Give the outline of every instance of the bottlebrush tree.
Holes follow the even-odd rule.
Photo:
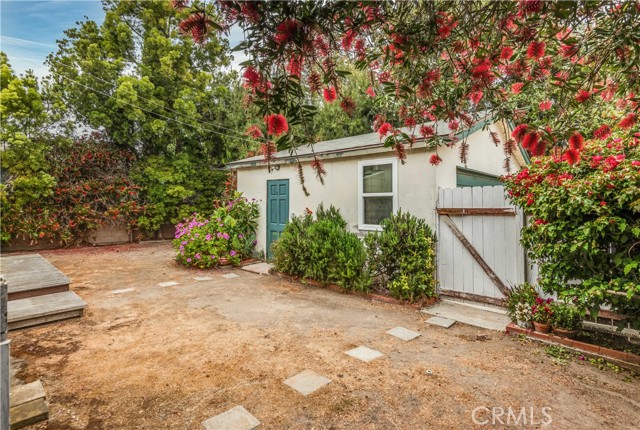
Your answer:
[[[464,139],[456,143],[455,134],[488,112],[494,119],[511,121],[518,132],[503,145],[508,156],[520,143],[535,156],[563,150],[568,161],[579,160],[580,148],[569,146],[570,138],[579,134],[585,139],[604,134],[619,122],[625,123],[630,134],[638,119],[640,84],[640,5],[639,1],[498,1],[445,1],[427,0],[407,2],[296,1],[280,2],[217,1],[217,16],[207,15],[199,3],[177,0],[173,6],[189,12],[180,28],[199,42],[211,31],[227,31],[237,25],[244,33],[244,41],[236,48],[249,54],[242,75],[251,101],[257,105],[267,122],[259,125],[268,160],[276,149],[295,149],[297,145],[313,143],[309,128],[317,109],[308,100],[322,96],[325,103],[336,103],[352,111],[354,101],[342,93],[349,73],[340,66],[346,60],[368,72],[371,86],[365,92],[374,98],[379,111],[373,127],[402,160],[406,148],[422,138],[432,145],[458,145],[462,161],[466,161],[470,149]],[[435,120],[447,121],[452,140],[445,140],[420,124]],[[282,133],[273,133],[275,114],[289,125],[277,124]],[[323,175],[322,163],[316,161],[319,176]],[[409,126],[409,132],[400,132],[401,126]],[[293,137],[298,129],[302,135]]]
[[[505,186],[513,203],[523,207],[531,217],[531,224],[522,230],[522,239],[529,255],[539,266],[539,285],[546,291],[574,301],[595,311],[602,305],[608,305],[614,311],[627,316],[636,328],[640,325],[640,132],[629,138],[627,130],[615,128],[606,136],[586,141],[571,136],[572,145],[580,148],[579,161],[570,159],[559,152],[535,159],[531,165],[506,179]]]

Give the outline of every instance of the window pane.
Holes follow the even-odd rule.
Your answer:
[[[381,164],[383,165],[363,166],[363,193],[375,193],[392,192],[392,164]]]
[[[371,225],[379,225],[382,220],[390,216],[393,210],[393,197],[389,196],[390,197],[364,197],[364,223]]]

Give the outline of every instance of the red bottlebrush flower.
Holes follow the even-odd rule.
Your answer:
[[[496,147],[500,145],[501,142],[497,132],[493,131],[490,131],[490,136]]]
[[[320,56],[325,57],[327,56],[329,51],[329,47],[323,36],[319,35],[314,39],[313,44],[314,46],[316,51]]]
[[[578,150],[573,149],[569,149],[563,153],[563,160],[567,161],[568,164],[572,165],[576,164],[579,160],[580,158],[580,154]]]
[[[430,156],[430,161],[429,159],[430,164],[434,165],[435,166],[439,165],[442,161],[441,157],[437,154],[434,154]]]
[[[209,28],[213,25],[213,21],[209,19],[205,13],[201,12],[196,12],[184,19],[179,24],[179,29],[181,33],[186,34],[191,33],[192,39],[197,43],[202,43],[204,40]]]
[[[636,114],[634,113],[630,113],[622,119],[619,124],[619,128],[620,127],[624,129],[630,128],[634,126],[637,120]]]
[[[584,138],[581,133],[580,133],[576,131],[570,136],[568,140],[568,144],[569,148],[574,150],[581,151],[584,147]]]
[[[302,57],[295,56],[291,57],[287,65],[287,70],[290,76],[295,76],[299,78],[301,77],[302,71],[303,57]]]
[[[552,102],[549,100],[544,100],[546,101],[542,101],[539,105],[539,108],[541,111],[545,111],[550,109],[552,105]]]
[[[599,138],[597,139],[603,140],[607,138],[611,135],[611,130],[609,126],[605,124],[595,131],[594,132],[594,137]]]
[[[453,132],[457,131],[459,127],[459,123],[458,121],[454,119],[455,120],[451,120],[448,125],[448,128]]]
[[[487,77],[491,76],[491,72],[490,71],[492,66],[491,62],[487,59],[485,59],[473,69],[471,73],[474,78],[479,79],[487,78]]]
[[[173,8],[178,9],[183,9],[187,7],[189,3],[189,0],[172,0],[172,4]]]
[[[514,51],[512,47],[508,46],[504,46],[506,47],[503,47],[500,54],[500,58],[504,60],[506,60],[510,59],[513,55]]]
[[[253,23],[257,23],[260,22],[260,15],[257,8],[257,2],[249,1],[245,1],[241,3],[241,13],[244,18]]]
[[[505,143],[503,148],[505,156],[512,156],[515,151],[517,147],[516,141],[513,139],[508,139]]]
[[[401,160],[402,164],[404,164],[407,156],[406,153],[405,145],[404,144],[400,142],[396,142],[393,146],[393,148],[396,154],[397,158]]]
[[[320,75],[316,72],[312,72],[308,77],[308,81],[310,90],[313,94],[319,92],[322,85],[322,80]]]
[[[601,201],[600,204],[600,206],[605,206],[607,205],[606,201]]]
[[[422,125],[419,131],[421,136],[426,139],[435,135],[435,131],[433,127],[424,125]]]
[[[536,132],[532,132],[525,135],[522,141],[522,145],[525,149],[529,149],[531,151],[537,146],[540,138],[540,135]]]
[[[516,142],[521,143],[529,127],[525,124],[521,124],[517,126],[516,126],[513,131],[511,135],[516,141]]]
[[[416,127],[417,123],[417,121],[412,117],[407,117],[404,122],[404,125],[407,127],[412,128]]]
[[[511,92],[516,95],[521,93],[524,83],[518,82],[519,83],[514,83],[511,87]]]
[[[283,45],[287,43],[293,39],[298,33],[300,28],[300,24],[297,20],[288,18],[276,27],[276,33],[275,40],[279,45]]]
[[[260,83],[261,83],[262,79],[259,73],[251,66],[248,66],[243,73],[243,77],[246,81],[246,86],[253,88],[257,87]]]
[[[337,97],[336,91],[335,87],[331,86],[331,87],[326,88],[323,90],[323,94],[324,98],[327,103],[331,103],[335,101]]]
[[[348,30],[342,38],[341,40],[341,44],[342,48],[346,51],[350,51],[354,41],[356,34],[353,30]]]
[[[526,53],[528,58],[533,59],[539,59],[545,55],[545,51],[546,45],[544,41],[532,41],[529,45]]]
[[[534,14],[539,12],[542,8],[542,1],[540,0],[524,0],[520,2],[520,7],[523,13],[528,14]]]
[[[472,102],[472,103],[477,105],[482,99],[484,94],[482,91],[475,91],[470,93],[469,97]]]
[[[543,140],[537,140],[530,144],[529,148],[533,156],[541,156],[545,154],[547,146],[547,142]]]
[[[376,94],[372,87],[370,85],[365,92],[367,92],[365,93],[371,97],[375,97],[376,95]]]
[[[288,123],[285,117],[281,114],[272,114],[267,117],[267,121],[268,133],[270,135],[278,136],[287,132],[289,128]]]
[[[586,90],[579,90],[575,98],[578,103],[583,103],[589,99],[592,93]]]
[[[378,130],[378,132],[381,138],[385,136],[390,132],[394,129],[393,128],[391,124],[387,122],[385,123],[383,123]]]
[[[560,52],[562,57],[565,58],[569,58],[575,55],[578,51],[578,49],[576,45],[561,45],[560,48]]]
[[[260,147],[260,150],[263,155],[265,160],[269,161],[273,159],[276,152],[276,147],[274,143],[272,142],[268,142],[266,143],[262,143]]]
[[[315,172],[317,177],[322,181],[323,181],[323,177],[326,176],[326,171],[324,168],[324,164],[322,160],[315,158],[314,159],[311,163],[311,167]]]
[[[263,133],[260,128],[256,125],[252,125],[248,127],[246,132],[244,133],[247,135],[256,139],[264,137]]]
[[[356,108],[356,104],[353,99],[349,98],[350,97],[347,97],[343,98],[340,104],[341,109],[347,114],[347,115],[352,116]]]

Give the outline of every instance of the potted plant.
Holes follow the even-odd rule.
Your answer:
[[[556,302],[553,307],[553,315],[552,319],[553,331],[560,336],[565,337],[570,339],[574,339],[582,325],[583,316],[581,310],[576,307],[563,302]]]
[[[535,331],[543,333],[549,333],[551,330],[551,323],[553,315],[553,309],[552,307],[553,299],[549,298],[545,300],[539,297],[535,298],[535,304],[531,308],[532,318],[534,326]]]
[[[531,310],[538,295],[535,287],[528,283],[524,283],[511,287],[506,304],[508,315],[514,323],[523,328],[530,329],[532,318]]]

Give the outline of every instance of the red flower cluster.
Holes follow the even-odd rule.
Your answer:
[[[393,130],[393,126],[390,123],[386,122],[379,127],[378,131],[380,138],[384,137],[388,134]]]
[[[279,136],[282,134],[286,133],[289,129],[288,123],[285,117],[281,114],[271,114],[266,118],[268,133],[270,135]]]
[[[442,161],[441,157],[437,154],[434,154],[430,156],[430,164],[434,165],[435,166],[439,165]]]
[[[335,87],[331,86],[329,87],[328,87],[323,90],[323,94],[324,100],[328,103],[332,103],[337,99],[337,95]]]
[[[528,58],[533,59],[540,59],[545,55],[545,51],[546,45],[544,41],[532,41],[529,45],[526,53]]]

